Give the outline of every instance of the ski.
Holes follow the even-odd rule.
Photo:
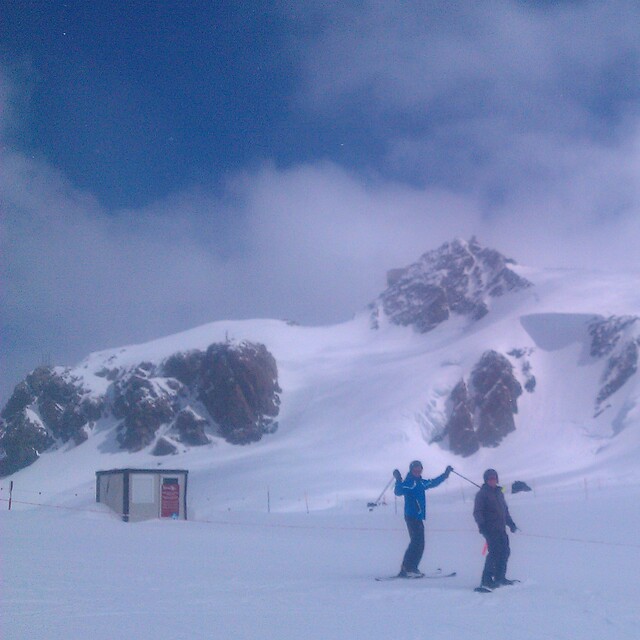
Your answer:
[[[492,593],[493,591],[493,589],[487,587],[481,586],[474,588],[474,592],[483,593]]]
[[[430,579],[449,578],[457,575],[456,571],[445,573],[440,569],[432,573],[424,574],[420,576],[410,577],[404,576],[400,574],[389,576],[376,577],[375,580],[378,581],[387,581],[399,579],[412,580],[425,578]]]

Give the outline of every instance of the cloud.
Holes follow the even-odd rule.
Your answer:
[[[598,219],[595,211],[588,227],[575,204],[582,199],[590,206],[593,175],[607,167],[600,155],[574,188],[524,202],[515,216],[487,220],[476,199],[437,189],[421,189],[386,181],[366,182],[332,163],[318,163],[282,170],[270,165],[230,177],[223,194],[195,189],[139,210],[107,212],[89,195],[76,190],[64,177],[46,164],[6,151],[0,154],[0,193],[5,207],[2,229],[7,274],[2,313],[4,326],[13,328],[3,385],[10,386],[49,353],[56,364],[72,364],[92,350],[146,340],[217,319],[268,317],[292,319],[307,324],[327,324],[348,319],[383,291],[387,269],[410,263],[424,252],[454,237],[479,236],[482,241],[529,265],[623,267],[635,260],[635,250],[628,247],[629,236],[638,237],[637,193],[630,191],[631,209],[621,209],[616,216]],[[615,153],[608,163],[616,165]]]
[[[334,120],[351,116],[353,130],[378,140],[382,154],[357,158],[364,165],[371,165],[388,177],[413,184],[438,186],[475,195],[490,211],[509,214],[524,192],[553,190],[557,182],[567,180],[567,170],[573,172],[576,163],[569,160],[587,149],[588,160],[594,152],[625,143],[636,135],[640,112],[640,37],[640,5],[631,1],[539,3],[496,0],[484,3],[418,2],[329,5],[325,28],[301,51],[306,81],[299,93],[299,104],[320,119]]]
[[[390,184],[366,185],[336,165],[319,163],[281,171],[268,164],[255,171],[230,176],[222,192],[213,193],[200,187],[175,194],[166,200],[140,209],[108,211],[90,194],[77,189],[65,176],[47,163],[4,147],[0,154],[0,185],[3,286],[1,318],[6,339],[0,389],[4,398],[25,373],[44,361],[71,365],[90,351],[146,340],[214,320],[261,317],[288,318],[310,325],[345,321],[375,297],[384,286],[385,271],[453,235],[464,217],[474,220],[473,206],[460,197],[445,193],[422,194]]]
[[[496,0],[487,3],[411,2],[391,5],[383,3],[330,3],[320,19],[315,10],[311,17],[323,26],[300,51],[305,81],[298,94],[298,107],[330,122],[347,118],[360,137],[377,139],[380,155],[363,154],[354,161],[388,179],[427,192],[435,187],[463,196],[482,216],[480,237],[497,242],[521,261],[543,265],[637,268],[637,260],[619,233],[638,240],[639,198],[637,178],[640,131],[640,43],[640,5],[629,0],[543,3]]]
[[[412,2],[391,5],[383,3],[350,3],[332,4],[325,28],[300,52],[305,66],[307,82],[301,97],[320,110],[332,110],[339,104],[347,108],[352,100],[371,117],[380,117],[395,111],[421,113],[426,120],[449,121],[493,114],[500,118],[525,119],[528,126],[547,128],[554,123],[577,130],[600,115],[598,97],[610,104],[638,95],[637,87],[616,84],[637,72],[640,49],[637,32],[640,7],[632,1],[547,3],[544,9],[531,3],[500,0],[482,3],[453,3],[445,0],[428,3]]]
[[[418,256],[425,249],[425,237],[438,244],[447,239],[459,229],[472,225],[476,216],[471,203],[455,195],[439,192],[421,193],[389,183],[366,184],[350,173],[330,163],[317,163],[283,171],[268,166],[256,173],[243,176],[236,184],[243,194],[247,244],[246,268],[254,275],[255,290],[270,298],[276,291],[279,304],[289,307],[286,313],[295,319],[322,321],[344,319],[357,311],[377,295],[384,286],[386,268],[406,262],[406,255]]]
[[[638,85],[627,82],[638,69],[637,6],[633,3],[561,3],[538,8],[526,3],[494,2],[482,4],[431,3],[429,13],[412,4],[358,3],[358,12],[336,2],[324,19],[322,33],[300,50],[307,78],[295,106],[316,125],[321,119],[347,122],[384,141],[384,154],[379,164],[364,155],[348,164],[318,159],[284,169],[270,163],[228,175],[221,189],[198,184],[141,208],[110,211],[43,159],[24,155],[9,145],[7,133],[16,126],[16,108],[9,119],[8,106],[22,103],[16,85],[0,67],[0,178],[2,295],[3,357],[0,396],[6,398],[12,385],[44,359],[71,365],[90,351],[145,340],[218,319],[267,317],[286,318],[313,325],[346,320],[384,289],[386,270],[407,264],[450,238],[477,235],[481,241],[530,266],[638,269],[636,242],[640,239],[640,124]]]
[[[229,176],[221,190],[197,185],[142,208],[113,211],[104,208],[93,195],[74,186],[65,175],[41,158],[24,155],[4,141],[0,154],[0,190],[3,287],[0,313],[5,340],[0,394],[6,399],[13,385],[42,361],[71,365],[93,350],[142,341],[214,320],[262,317],[287,318],[311,325],[348,320],[383,289],[386,269],[405,263],[478,220],[472,203],[460,196],[436,190],[423,193],[384,181],[365,183],[351,172],[324,161],[281,170],[270,164]]]

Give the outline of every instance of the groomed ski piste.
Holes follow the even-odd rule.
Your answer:
[[[482,540],[472,525],[470,496],[463,502],[458,485],[432,491],[423,570],[456,568],[457,576],[444,580],[399,580],[376,583],[373,576],[396,572],[408,539],[401,516],[394,513],[393,503],[368,513],[358,503],[312,513],[221,512],[189,521],[150,521],[127,525],[96,505],[74,503],[80,511],[48,508],[0,512],[2,543],[2,639],[44,638],[49,640],[134,638],[141,640],[204,638],[290,638],[350,640],[354,638],[385,640],[391,637],[472,640],[489,637],[499,640],[571,640],[636,640],[640,621],[640,560],[638,487],[600,487],[586,495],[583,487],[555,492],[508,496],[510,508],[522,531],[511,536],[512,553],[508,575],[522,580],[521,584],[499,589],[490,594],[474,594],[483,564]]]
[[[283,403],[277,432],[250,446],[232,446],[217,438],[209,445],[161,458],[118,450],[110,425],[99,425],[86,443],[44,454],[34,465],[0,481],[0,636],[3,640],[80,638],[153,640],[185,638],[381,640],[396,638],[527,640],[636,640],[640,626],[640,508],[640,391],[634,378],[611,398],[616,436],[607,413],[594,419],[593,404],[601,366],[584,359],[584,320],[591,314],[639,314],[640,295],[633,281],[581,279],[579,273],[525,273],[537,288],[498,301],[489,315],[473,326],[453,320],[426,335],[386,324],[372,332],[365,313],[339,326],[310,328],[269,320],[215,323],[146,344],[94,353],[76,367],[76,374],[97,385],[105,381],[92,375],[108,360],[122,367],[229,338],[262,341],[277,358]],[[523,479],[534,491],[505,496],[520,531],[510,536],[512,553],[507,576],[522,582],[487,594],[474,593],[484,564],[483,543],[471,516],[476,487],[456,476],[427,493],[428,519],[423,571],[457,572],[447,580],[374,580],[397,572],[408,540],[400,502],[389,489],[382,504],[370,511],[366,503],[378,496],[396,466],[404,472],[414,457],[423,460],[425,477],[435,477],[448,465],[477,483],[488,466],[498,469],[503,487]],[[530,348],[536,392],[520,396],[516,430],[495,449],[483,449],[466,459],[424,439],[461,371],[487,349]],[[124,524],[116,513],[95,502],[95,471],[108,468],[188,468],[188,521],[160,520]],[[13,481],[12,510],[7,509],[9,481]]]

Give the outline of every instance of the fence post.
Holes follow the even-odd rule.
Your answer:
[[[12,502],[12,494],[14,482],[12,481],[10,481],[9,493],[8,510],[11,510]]]

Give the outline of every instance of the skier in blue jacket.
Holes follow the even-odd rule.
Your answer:
[[[424,531],[424,521],[426,517],[426,501],[425,494],[426,490],[436,487],[448,478],[453,468],[449,465],[442,474],[432,479],[423,479],[421,475],[424,468],[419,460],[415,460],[410,463],[409,472],[403,482],[400,471],[396,469],[392,473],[396,481],[394,492],[396,496],[404,496],[404,515],[410,538],[410,542],[404,556],[399,576],[410,578],[418,578],[423,576],[418,567],[424,551],[425,542]]]

